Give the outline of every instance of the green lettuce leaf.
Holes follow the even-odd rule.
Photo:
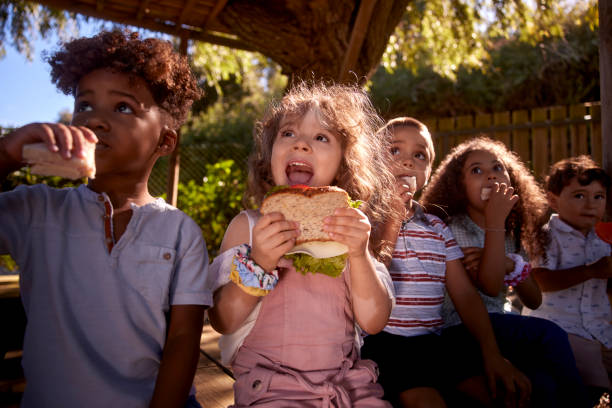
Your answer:
[[[350,200],[349,198],[349,203],[350,207],[358,209],[363,203],[363,201],[361,200]]]
[[[292,260],[295,269],[305,275],[307,273],[322,273],[331,277],[336,277],[340,276],[346,264],[347,254],[344,254],[329,258],[315,258],[303,253],[294,253],[296,254],[285,255],[285,258]]]

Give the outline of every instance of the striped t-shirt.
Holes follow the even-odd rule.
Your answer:
[[[464,257],[449,228],[436,216],[424,213],[419,208],[412,218],[404,222],[398,236],[389,269],[396,293],[396,304],[384,331],[394,334],[406,336],[413,336],[427,334],[439,331],[443,324],[441,313],[441,309],[444,299],[446,275],[446,262]]]

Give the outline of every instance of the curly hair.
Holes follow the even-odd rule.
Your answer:
[[[584,186],[588,185],[594,181],[600,182],[607,191],[610,187],[611,181],[610,177],[590,156],[584,155],[567,158],[552,164],[545,179],[545,189],[555,195],[560,195],[563,189],[570,184],[572,179],[576,178],[580,185]]]
[[[517,248],[523,247],[531,259],[543,256],[548,242],[548,237],[543,229],[548,217],[548,204],[544,192],[533,176],[516,153],[509,150],[502,142],[493,140],[483,136],[479,136],[462,143],[455,147],[451,151],[442,161],[433,175],[429,184],[423,193],[421,203],[427,211],[439,217],[447,223],[453,215],[466,214],[468,200],[463,175],[463,169],[469,154],[475,151],[485,151],[490,153],[503,163],[509,174],[511,184],[519,199],[512,209],[505,222],[506,227],[515,241]]]
[[[389,166],[391,160],[389,139],[378,135],[377,131],[384,123],[375,110],[367,94],[357,86],[347,85],[301,82],[293,86],[281,100],[271,104],[262,120],[256,124],[254,138],[254,150],[249,159],[249,172],[245,205],[260,205],[266,193],[274,184],[271,168],[272,149],[282,120],[288,116],[302,117],[311,109],[317,112],[321,124],[337,137],[344,153],[334,181],[335,185],[346,190],[352,199],[365,201],[363,210],[372,224],[371,241],[371,249],[377,258],[382,259],[390,254],[391,247],[380,239],[383,223],[390,219],[399,219],[400,215],[391,207],[394,179]]]
[[[77,86],[82,77],[98,69],[108,68],[118,72],[140,77],[146,81],[155,101],[171,118],[170,126],[175,130],[184,122],[193,102],[201,97],[202,93],[191,71],[186,58],[175,52],[170,42],[154,38],[140,39],[137,32],[129,33],[116,30],[112,31],[103,31],[92,37],[79,38],[64,44],[61,49],[46,57],[47,62],[51,65],[51,80],[64,94],[75,96]]]

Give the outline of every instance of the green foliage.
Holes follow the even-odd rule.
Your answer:
[[[29,167],[25,167],[8,175],[6,179],[0,182],[0,191],[8,191],[13,189],[19,185],[24,185],[45,184],[55,188],[74,187],[86,182],[86,178],[79,180],[71,180],[59,177],[51,176],[41,176],[31,173]]]
[[[207,175],[201,184],[191,180],[186,184],[180,183],[178,189],[178,198],[177,207],[190,216],[202,229],[211,259],[216,255],[226,229],[233,217],[237,215],[242,208],[241,201],[246,188],[245,182],[246,176],[241,168],[232,160],[225,160],[214,164],[207,165]]]
[[[63,40],[69,35],[78,32],[79,22],[75,14],[42,6],[34,2],[19,0],[0,0],[0,57],[4,56],[6,51],[5,46],[7,30],[11,38],[10,44],[19,52],[23,54],[31,61],[32,55],[32,42],[39,36],[44,38],[54,31]]]
[[[286,78],[281,75],[280,67],[261,54],[237,50],[210,44],[198,43],[195,48],[192,60],[192,68],[198,77],[204,80],[205,97],[194,105],[192,116],[183,128],[182,139],[184,144],[192,144],[208,142],[221,143],[240,143],[245,147],[245,157],[251,148],[254,122],[262,116],[270,100],[281,95],[286,85]]]
[[[593,101],[600,100],[597,18],[596,4],[591,1],[591,5],[579,12],[571,12],[566,15],[558,15],[558,21],[562,29],[560,33],[542,38],[535,44],[518,35],[508,39],[488,40],[485,50],[487,57],[479,66],[470,66],[468,61],[459,65],[451,77],[436,69],[436,61],[421,61],[421,65],[411,66],[403,65],[396,68],[393,72],[380,68],[371,79],[370,88],[373,101],[385,117],[413,115],[421,118],[450,116],[483,112],[490,112]]]
[[[16,272],[18,268],[18,267],[15,261],[8,255],[0,255],[0,270],[4,269],[9,271],[12,272]]]
[[[440,76],[454,80],[461,66],[471,69],[480,67],[489,59],[490,39],[513,38],[533,46],[551,37],[562,36],[564,23],[578,15],[597,6],[597,0],[588,0],[571,4],[563,0],[538,0],[534,2],[525,0],[415,0],[409,4],[405,13],[390,39],[381,63],[387,71],[392,72],[402,67],[416,72],[418,68],[427,67]]]

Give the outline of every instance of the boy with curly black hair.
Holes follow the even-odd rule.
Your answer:
[[[75,97],[72,125],[32,123],[0,139],[0,175],[4,176],[22,166],[22,149],[25,144],[42,142],[65,158],[83,156],[84,145],[95,143],[96,176],[78,188],[54,189],[45,185],[23,186],[0,195],[0,253],[8,253],[19,263],[21,295],[28,321],[24,341],[23,365],[27,383],[22,402],[23,407],[93,407],[198,406],[191,388],[199,354],[199,344],[205,307],[212,305],[211,293],[206,288],[208,257],[200,228],[186,215],[148,192],[147,184],[150,173],[157,159],[172,152],[177,142],[177,130],[200,91],[185,59],[176,53],[168,42],[157,39],[140,39],[137,34],[112,31],[69,42],[48,58],[53,82],[63,91]]]

